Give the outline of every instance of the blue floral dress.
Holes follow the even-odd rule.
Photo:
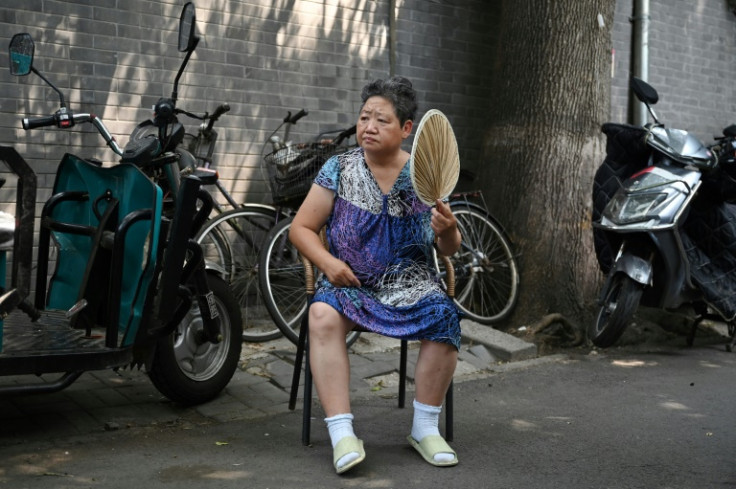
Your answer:
[[[429,207],[418,199],[411,184],[409,164],[405,165],[389,193],[384,194],[367,166],[362,147],[328,159],[315,179],[315,183],[335,193],[334,207],[327,223],[327,237],[330,253],[347,263],[361,283],[361,287],[335,287],[324,278],[320,279],[314,300],[325,302],[366,330],[401,339],[414,340],[423,339],[460,346],[460,330],[458,309],[447,295],[437,277],[433,264],[432,251],[434,234],[430,226],[431,211]]]

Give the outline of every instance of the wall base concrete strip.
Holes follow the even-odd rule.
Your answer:
[[[506,362],[524,360],[537,357],[537,348],[535,344],[527,342],[509,334],[497,330],[489,326],[483,325],[463,318],[461,321],[461,326],[463,342],[469,342],[483,345],[496,357],[501,360]]]

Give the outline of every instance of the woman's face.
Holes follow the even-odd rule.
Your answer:
[[[356,129],[356,138],[359,144],[366,152],[383,153],[395,152],[400,148],[403,141],[410,135],[413,123],[409,119],[401,126],[393,105],[386,97],[374,96],[367,99],[360,112]]]

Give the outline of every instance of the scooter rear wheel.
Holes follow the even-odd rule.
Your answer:
[[[599,310],[595,323],[591,325],[588,331],[589,338],[594,345],[603,348],[611,347],[621,336],[631,320],[639,304],[643,291],[643,286],[623,273],[616,273],[611,280],[602,305]]]

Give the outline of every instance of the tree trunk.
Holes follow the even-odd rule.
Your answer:
[[[484,144],[485,165],[479,174],[491,211],[504,223],[520,255],[521,283],[519,303],[507,326],[528,325],[551,313],[558,313],[582,327],[589,319],[601,276],[593,253],[591,223],[591,193],[594,173],[604,156],[605,139],[599,129],[610,113],[611,58],[611,33],[615,0],[502,0],[500,41],[502,45],[492,60],[497,97],[493,102]]]

